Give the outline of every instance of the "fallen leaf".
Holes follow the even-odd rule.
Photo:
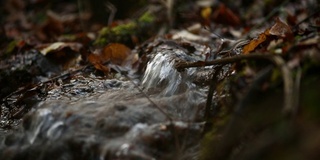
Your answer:
[[[197,41],[208,42],[209,40],[209,38],[204,36],[197,35],[187,31],[188,30],[182,30],[178,32],[173,35],[172,34],[172,39],[176,40],[177,39],[183,39],[193,41]]]
[[[277,18],[275,24],[271,27],[267,29],[256,38],[255,38],[248,43],[248,44],[243,47],[243,53],[246,54],[247,54],[255,50],[260,44],[265,43],[266,43],[265,47],[267,47],[270,41],[279,39],[288,40],[292,40],[293,38],[293,34],[290,27],[284,22],[281,19]]]
[[[234,26],[240,25],[240,19],[232,10],[228,8],[222,3],[221,3],[219,7],[213,14],[213,20],[218,23]]]
[[[112,43],[103,48],[103,52],[101,56],[102,56],[104,60],[109,60],[112,62],[110,63],[121,65],[126,61],[128,57],[131,53],[131,49],[124,45],[119,43]]]
[[[291,28],[284,22],[279,18],[277,18],[276,21],[276,23],[271,27],[269,31],[270,35],[274,35],[278,37],[285,38],[292,38],[293,35],[292,34]]]
[[[62,34],[65,28],[63,27],[65,27],[62,20],[61,19],[55,12],[49,10],[48,12],[47,10],[47,19],[45,23],[37,30],[36,34],[39,39],[44,41],[53,40],[57,40],[54,38],[56,38],[61,34]]]
[[[210,19],[212,12],[212,11],[211,7],[205,7],[201,9],[201,16],[204,20],[204,22],[203,22],[205,26],[210,26],[210,21],[211,23]]]
[[[78,43],[70,42],[55,42],[55,43],[40,45],[36,47],[40,50],[40,53],[47,57],[50,60],[55,63],[63,66],[63,68],[66,68],[73,64],[70,62],[75,62],[75,61],[80,54],[79,53],[82,47],[82,44]]]
[[[131,51],[131,49],[124,45],[119,43],[111,43],[106,46],[99,52],[90,54],[88,57],[89,62],[94,65],[96,69],[103,71],[104,73],[108,73],[110,69],[104,65],[106,64],[104,63],[110,63],[122,66],[127,64],[128,63],[132,63],[132,58],[135,56],[132,56]]]
[[[43,55],[47,56],[46,55],[51,52],[55,52],[61,50],[65,48],[69,48],[74,51],[77,52],[79,52],[82,46],[80,43],[66,42],[55,42],[55,43],[40,45],[36,48],[42,49],[40,51]]]
[[[269,30],[268,28],[266,31],[262,33],[256,38],[252,40],[246,45],[243,48],[243,53],[246,54],[247,54],[256,49],[261,43],[265,42],[268,36],[270,35]]]
[[[4,53],[7,55],[10,54],[16,49],[20,50],[28,44],[23,40],[14,40],[12,41],[8,44]]]

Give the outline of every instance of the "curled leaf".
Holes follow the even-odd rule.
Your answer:
[[[284,22],[279,18],[277,18],[276,21],[276,23],[271,27],[269,31],[270,35],[278,36],[279,37],[284,38],[288,37],[286,38],[291,38],[292,36],[292,32],[290,27]]]
[[[281,19],[277,18],[276,21],[276,23],[271,27],[267,29],[256,38],[252,40],[246,45],[243,48],[243,53],[246,54],[247,54],[255,50],[260,44],[264,43],[268,43],[273,40],[280,39],[289,40],[293,38],[293,34],[289,26],[284,22]],[[267,47],[267,46],[268,45],[264,46]]]
[[[54,42],[56,43],[46,44],[39,46],[37,47],[41,49],[40,52],[44,55],[46,56],[48,53],[59,51],[65,48],[68,48],[72,50],[72,51],[79,52],[82,47],[83,46],[79,43],[75,43],[69,42],[68,43],[64,42]]]
[[[104,72],[107,73],[109,72],[109,68],[104,65],[107,63],[111,63],[117,65],[124,65],[128,63],[133,56],[131,56],[131,49],[124,45],[119,43],[111,43],[106,46],[99,52],[90,54],[88,57],[89,62],[95,66],[95,68]]]
[[[79,43],[69,42],[56,42],[54,43],[41,45],[37,46],[37,47],[44,56],[45,56],[51,61],[55,63],[63,66],[63,68],[67,68],[74,64],[76,60],[80,55],[79,53],[83,46]]]
[[[256,38],[252,40],[246,45],[243,48],[243,53],[246,54],[247,54],[252,51],[256,49],[261,43],[265,42],[268,36],[270,35],[269,30],[268,28],[266,31],[262,33]]]

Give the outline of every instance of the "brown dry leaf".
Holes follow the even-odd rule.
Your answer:
[[[88,57],[89,62],[94,65],[95,68],[102,71],[106,74],[108,74],[110,70],[109,67],[104,66],[104,62],[105,63],[109,61],[103,61],[99,55],[97,54],[90,54]]]
[[[277,17],[276,22],[270,29],[269,33],[272,35],[274,35],[278,37],[285,38],[292,38],[293,34],[290,27],[284,22],[279,18],[278,19]]]
[[[220,4],[219,8],[213,13],[213,20],[218,23],[234,26],[240,25],[241,24],[240,19],[233,11],[228,8],[223,4]]]
[[[68,42],[55,42],[55,43],[40,45],[35,48],[38,48],[42,54],[55,63],[63,66],[63,68],[67,68],[74,64],[74,63],[79,56],[80,55],[79,53],[82,47],[82,44],[78,43]]]
[[[285,40],[289,40],[293,39],[293,34],[289,26],[284,22],[280,19],[278,18],[277,17],[276,22],[271,28],[267,29],[256,38],[252,40],[246,45],[243,48],[243,53],[246,54],[247,54],[253,51],[261,44],[265,42],[269,42],[272,40],[278,39],[280,38]],[[266,46],[268,46],[267,44]]]
[[[121,65],[126,61],[128,57],[131,53],[131,49],[126,46],[122,44],[116,43],[112,43],[103,48],[103,52],[102,53],[101,58],[108,61],[109,60],[112,62],[110,63]]]
[[[54,42],[56,43],[46,44],[45,44],[37,46],[38,49],[40,49],[40,52],[44,55],[46,56],[49,52],[50,53],[55,52],[61,50],[65,48],[68,48],[72,50],[72,51],[79,52],[82,47],[83,46],[79,43],[67,42]]]
[[[109,68],[105,66],[103,65],[108,62],[118,65],[124,65],[131,62],[131,58],[135,57],[131,55],[131,49],[126,46],[122,44],[116,43],[110,43],[102,49],[100,53],[94,53],[89,55],[88,58],[89,62],[95,66],[95,68],[104,72],[107,73],[109,72]]]
[[[45,23],[38,29],[36,34],[39,39],[43,41],[53,40],[57,40],[54,38],[56,38],[63,33],[64,29],[65,26],[64,26],[63,22],[59,16],[60,15],[58,15],[52,11],[48,10],[50,11],[47,11],[47,19]]]
[[[270,35],[269,30],[268,28],[267,30],[259,35],[258,38],[251,40],[248,44],[243,47],[243,52],[244,54],[248,54],[249,53],[257,48],[257,46],[266,41],[267,37]]]

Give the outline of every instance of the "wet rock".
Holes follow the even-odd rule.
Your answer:
[[[104,82],[104,86],[107,88],[117,88],[121,86],[122,85],[121,81],[115,80],[107,80]]]

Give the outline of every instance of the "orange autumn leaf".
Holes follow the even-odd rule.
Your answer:
[[[281,38],[287,40],[289,40],[293,38],[293,35],[291,30],[289,26],[284,22],[281,19],[277,18],[276,21],[276,23],[271,27],[267,29],[256,38],[252,40],[246,45],[243,48],[243,53],[246,54],[247,54],[253,51],[261,44],[265,42],[269,42],[274,39]]]
[[[109,68],[105,66],[105,63],[110,63],[118,65],[122,65],[126,63],[131,54],[131,49],[126,46],[122,44],[116,43],[110,43],[101,50],[101,52],[97,53],[93,53],[88,56],[88,59],[90,63],[94,65],[95,68],[104,72],[107,73],[109,72]]]
[[[267,30],[259,35],[258,38],[256,38],[252,40],[246,45],[243,48],[243,53],[246,54],[247,54],[252,51],[256,49],[261,43],[265,42],[268,36],[270,35],[269,30],[268,28]]]
[[[112,62],[110,63],[121,65],[126,61],[128,57],[131,53],[131,49],[126,46],[122,44],[116,43],[112,43],[103,48],[103,51],[101,57],[102,58],[105,60],[109,60]]]

